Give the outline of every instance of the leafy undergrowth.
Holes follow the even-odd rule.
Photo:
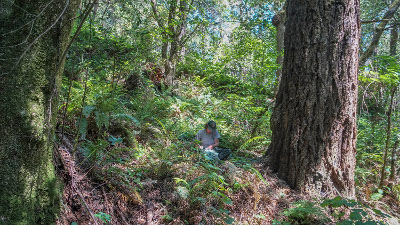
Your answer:
[[[210,84],[207,80],[197,77],[193,80],[179,83],[174,90],[168,89],[161,93],[153,89],[150,84],[143,83],[140,89],[129,92],[109,90],[111,94],[107,95],[107,86],[99,88],[92,88],[92,92],[87,93],[89,100],[79,116],[73,105],[80,101],[72,98],[68,118],[61,123],[65,124],[65,134],[56,151],[58,172],[65,185],[63,199],[62,212],[56,224],[289,224],[333,224],[338,221],[348,224],[361,224],[355,222],[389,221],[381,211],[369,211],[361,204],[340,199],[326,200],[324,204],[292,190],[267,169],[263,164],[262,156],[269,143],[270,132],[268,127],[272,101],[265,98],[265,93],[258,89],[227,79],[229,84]],[[216,120],[221,136],[221,145],[233,149],[233,153],[227,161],[211,161],[206,159],[201,151],[195,147],[194,138],[197,131],[203,128],[203,124],[210,119]],[[96,98],[96,90],[108,98]]]
[[[282,182],[268,172],[262,174],[253,171],[260,169],[258,163],[244,162],[232,159],[218,163],[214,163],[204,160],[202,155],[188,146],[189,145],[178,146],[183,149],[187,147],[187,151],[181,151],[167,160],[153,161],[149,159],[148,164],[140,164],[135,160],[127,160],[123,162],[105,162],[101,167],[93,168],[89,171],[82,171],[77,173],[77,187],[84,197],[85,204],[71,187],[67,186],[64,192],[64,206],[62,215],[59,220],[59,224],[70,224],[74,222],[81,224],[93,223],[88,208],[99,220],[103,219],[107,224],[232,224],[270,224],[273,218],[279,217],[279,212],[288,207],[291,202],[303,198],[291,190]],[[158,154],[155,152],[147,152],[147,154]],[[92,176],[97,176],[94,181]]]

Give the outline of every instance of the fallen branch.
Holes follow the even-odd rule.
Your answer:
[[[147,215],[146,217],[147,223],[145,224],[149,225],[153,225],[152,221],[153,215],[153,207],[151,202],[147,202],[146,205],[147,211]]]
[[[81,201],[87,210],[95,225],[98,225],[97,221],[92,211],[85,201],[84,197],[81,192],[78,188],[77,188],[75,180],[76,181],[75,175],[76,177],[75,163],[72,158],[68,149],[63,146],[59,146],[57,149],[60,155],[61,161],[61,162],[64,166],[64,167],[67,171],[68,175],[71,177],[70,184],[74,192],[77,193],[81,200]],[[61,141],[63,142],[61,143],[66,143],[66,146],[72,146],[69,141],[69,140],[64,137]]]

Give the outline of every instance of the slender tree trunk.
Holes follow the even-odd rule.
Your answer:
[[[395,167],[396,157],[396,153],[398,145],[399,140],[397,139],[395,142],[392,152],[391,159],[391,167],[389,181],[389,187],[392,188],[394,184],[395,180],[394,177],[395,179]]]
[[[161,54],[161,58],[164,60],[167,60],[168,56],[168,47],[169,43],[170,42],[166,41],[162,44]],[[165,38],[163,35],[163,39],[165,39],[165,40],[169,38],[165,36]]]
[[[390,47],[390,54],[391,56],[395,56],[397,53],[397,44],[399,35],[398,33],[399,27],[400,26],[396,25],[394,26],[393,26],[391,30]]]
[[[272,22],[275,27],[276,27],[277,33],[277,49],[278,55],[276,61],[276,63],[281,67],[277,69],[276,74],[276,84],[274,88],[275,89],[274,91],[275,95],[276,95],[280,81],[282,72],[283,59],[284,41],[285,24],[286,20],[286,3],[281,10],[273,17]]]
[[[397,138],[394,145],[394,146],[392,150],[391,161],[391,167],[389,181],[389,187],[392,188],[394,184],[395,180],[395,164],[397,159],[396,158],[396,153],[398,145],[399,140]],[[397,47],[398,35],[398,31],[399,27],[400,26],[396,25],[391,29],[390,49],[390,54],[391,56],[395,56],[397,53],[396,49]]]
[[[391,96],[391,100],[389,110],[387,114],[387,137],[386,141],[384,157],[383,160],[384,160],[383,165],[381,169],[381,176],[379,186],[379,188],[382,188],[385,177],[385,170],[387,162],[387,157],[389,146],[391,134],[391,121],[393,102],[395,93],[397,89],[397,86],[392,88]]]
[[[57,106],[57,98],[64,61],[61,56],[66,49],[75,14],[80,2],[76,0],[40,0],[36,1],[16,0],[2,2],[0,18],[0,144],[0,224],[53,224],[60,207],[60,193],[61,187],[56,177],[52,161],[53,157],[53,140]]]
[[[373,35],[372,39],[369,45],[361,56],[360,59],[360,65],[364,65],[367,60],[374,52],[379,43],[380,38],[386,26],[389,22],[389,21],[393,16],[397,10],[400,6],[400,0],[396,0],[394,1],[393,1],[389,8],[384,15],[381,22],[380,23],[376,28]]]
[[[285,43],[283,69],[274,112],[271,119],[272,141],[266,154],[266,162],[270,167],[274,171],[292,187],[312,194],[319,195],[339,194],[348,197],[355,197],[354,178],[356,143],[356,122],[358,55],[360,33],[359,6],[359,0],[322,1],[302,0],[288,0],[285,35]]]
[[[162,33],[163,41],[161,55],[162,60],[164,65],[163,70],[165,84],[168,86],[172,86],[175,78],[176,72],[176,66],[178,58],[178,54],[183,45],[192,33],[190,34],[186,34],[187,24],[187,16],[191,8],[186,0],[172,0],[168,2],[168,18],[164,19],[160,16],[158,12],[156,0],[150,0],[149,2],[152,8],[153,15],[160,29],[164,30]],[[180,19],[175,19],[178,17]],[[198,29],[196,27],[194,30]]]

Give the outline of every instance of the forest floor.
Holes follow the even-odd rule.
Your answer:
[[[260,156],[253,155],[253,158],[247,158],[246,164],[251,163],[251,168],[261,172],[255,173],[236,165],[238,161],[234,159],[214,163],[219,175],[224,177],[228,185],[236,186],[235,180],[243,184],[238,190],[229,192],[229,198],[231,202],[225,202],[223,210],[217,208],[222,204],[218,199],[209,201],[200,204],[179,193],[175,177],[180,177],[191,168],[196,168],[196,158],[185,160],[173,166],[166,171],[159,170],[140,181],[140,188],[129,188],[116,185],[116,180],[111,177],[97,179],[98,173],[96,166],[85,168],[84,163],[72,161],[71,147],[68,138],[64,138],[64,145],[58,147],[57,152],[58,172],[64,183],[62,206],[62,211],[56,224],[62,225],[81,224],[144,224],[148,225],[165,224],[289,224],[291,223],[278,222],[287,220],[287,216],[281,214],[284,210],[293,207],[293,203],[300,201],[313,201],[311,197],[290,189],[285,182],[277,178],[269,169],[264,167]],[[399,203],[389,196],[385,196],[382,202],[376,202],[375,207],[382,204],[391,208],[392,219],[386,219],[386,224],[399,224],[394,218],[399,216]],[[124,170],[132,166],[138,166],[134,160],[130,162],[114,163],[110,166]],[[296,224],[334,224],[310,219]],[[364,192],[358,194],[359,199],[365,201],[366,197]],[[234,218],[234,223],[227,218]],[[210,209],[217,212],[210,213]]]
[[[78,224],[103,224],[103,220],[109,222],[105,224],[224,224],[223,219],[215,215],[211,216],[208,221],[203,218],[208,215],[206,207],[193,207],[177,194],[175,182],[172,174],[165,174],[159,179],[152,177],[145,178],[142,183],[142,187],[140,191],[128,193],[124,190],[119,190],[106,183],[97,182],[91,175],[91,170],[95,168],[83,169],[73,163],[72,158],[65,148],[59,148],[64,162],[69,162],[59,167],[59,174],[63,179],[64,185],[63,204],[62,212],[56,224],[71,225],[74,221]],[[236,166],[228,160],[216,165],[221,169],[220,174],[226,177],[234,176],[238,179],[244,179],[248,185],[237,192],[229,196],[232,202],[225,209],[230,211],[229,215],[236,220],[235,224],[272,224],[272,219],[284,218],[280,213],[294,202],[301,200],[312,200],[307,196],[303,195],[291,189],[255,159],[252,166],[261,172],[264,181],[260,180],[257,176]],[[190,161],[176,167],[175,173],[184,173],[186,167],[193,166]],[[110,216],[108,221],[106,214]]]

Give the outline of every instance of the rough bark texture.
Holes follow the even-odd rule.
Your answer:
[[[274,171],[292,187],[316,195],[340,195],[348,197],[355,197],[354,179],[356,140],[357,75],[360,31],[359,10],[359,0],[341,0],[337,1],[325,0],[288,0],[287,11],[283,71],[274,111],[271,119],[272,141],[266,154],[266,161]]]
[[[60,191],[61,187],[54,173],[52,144],[57,107],[56,99],[59,86],[60,73],[56,74],[56,68],[62,61],[60,56],[67,46],[74,15],[79,4],[79,0],[41,0],[37,1],[15,0],[2,3],[0,17],[0,142],[0,224],[53,224],[60,207]]]

